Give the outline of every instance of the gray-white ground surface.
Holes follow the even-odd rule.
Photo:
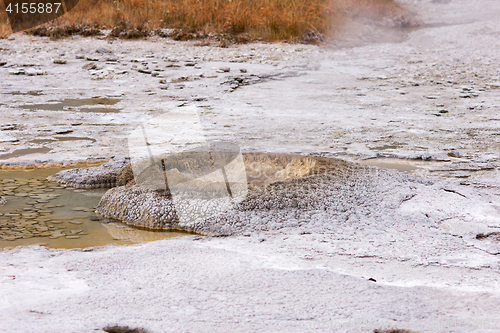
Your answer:
[[[500,3],[496,1],[406,1],[429,26],[410,32],[406,41],[340,49],[301,45],[252,44],[221,49],[159,39],[113,42],[85,37],[55,41],[16,35],[14,40],[0,40],[0,89],[2,93],[0,103],[0,161],[5,164],[63,162],[127,154],[126,136],[141,122],[183,104],[199,106],[207,138],[236,142],[245,151],[295,152],[333,156],[380,165],[387,162],[425,178],[421,183],[394,187],[374,173],[373,183],[379,182],[378,193],[388,190],[394,206],[388,219],[359,214],[343,223],[334,223],[319,212],[313,212],[306,224],[292,220],[289,226],[255,230],[236,237],[185,237],[132,246],[77,250],[57,250],[35,247],[0,251],[0,332],[98,332],[103,326],[116,324],[143,327],[155,332],[370,332],[374,327],[400,327],[425,332],[500,332],[499,242],[487,239],[476,239],[476,234],[500,231],[500,106]],[[114,105],[81,106],[77,103],[55,106],[55,111],[29,105],[96,96],[120,100]],[[32,154],[16,156],[16,150],[44,148]],[[67,64],[54,64],[52,59],[65,59]],[[96,64],[96,69],[81,69],[86,64]],[[102,112],[109,107],[120,112]]]

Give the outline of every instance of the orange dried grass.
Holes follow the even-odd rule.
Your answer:
[[[244,33],[251,38],[262,38],[267,41],[294,40],[310,30],[330,35],[348,18],[361,13],[377,17],[391,16],[403,11],[394,0],[147,0],[90,0],[80,0],[77,6],[67,14],[48,24],[57,26],[84,25],[110,29],[117,26],[150,30],[161,28],[175,28],[201,31],[205,33],[226,33],[237,34]],[[0,11],[0,36],[5,36],[10,32],[5,11]]]

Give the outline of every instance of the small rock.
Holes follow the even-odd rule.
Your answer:
[[[441,153],[437,153],[439,154],[433,155],[431,159],[437,161],[449,161],[451,160],[447,154]]]
[[[76,54],[75,57],[77,59],[85,59],[85,56],[82,54]]]
[[[220,70],[222,72],[230,72],[230,68],[228,67],[221,67]]]
[[[173,63],[167,63],[165,66],[165,67],[170,68],[176,68],[180,67],[180,65]]]
[[[152,72],[151,70],[145,69],[139,69],[138,72],[146,74],[151,74]]]
[[[87,63],[89,64],[84,64],[86,65],[82,66],[82,69],[88,70],[92,70],[97,68],[97,65],[94,63]]]
[[[108,94],[105,95],[108,97],[120,97],[124,95],[124,92],[119,91],[115,91],[115,92]]]
[[[113,53],[112,51],[106,48],[102,47],[96,49],[96,53],[105,54],[109,54]]]
[[[91,57],[92,56],[87,56],[85,59],[88,61],[99,61],[99,58]]]
[[[25,70],[25,74],[28,76],[35,76],[42,75],[45,73],[41,70],[37,70],[32,68]]]
[[[14,75],[23,75],[25,74],[25,70],[23,68],[19,68],[14,70],[9,70],[9,74]]]
[[[65,134],[73,132],[73,130],[71,129],[58,129],[54,132],[57,134]]]
[[[184,64],[186,65],[185,66],[189,67],[193,67],[197,64],[193,62],[188,62]]]
[[[247,69],[243,68],[240,68],[240,72],[243,73],[247,73]]]
[[[64,59],[54,59],[53,62],[55,64],[65,64],[68,62]]]
[[[461,153],[455,150],[451,151],[446,154],[451,157],[460,158],[462,156]]]

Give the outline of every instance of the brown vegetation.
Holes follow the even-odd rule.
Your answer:
[[[152,31],[159,29],[177,29],[176,34],[181,31],[185,34],[200,34],[204,36],[211,34],[224,34],[241,37],[242,41],[258,38],[268,41],[277,41],[281,40],[296,41],[308,34],[313,36],[322,35],[333,36],[335,32],[346,20],[362,16],[366,18],[379,20],[383,18],[404,24],[408,21],[399,19],[405,15],[404,9],[393,0],[148,0],[80,0],[77,6],[67,14],[43,26],[45,27],[70,28],[67,34],[78,33],[94,28],[103,29],[114,29],[114,36],[121,37],[120,32],[125,32],[134,37],[141,37]],[[5,11],[0,10],[0,36],[5,36],[10,32]],[[91,30],[89,35],[94,34]]]
[[[408,330],[400,329],[395,329],[381,330],[377,329],[373,331],[375,332],[373,333],[419,333],[417,332]]]

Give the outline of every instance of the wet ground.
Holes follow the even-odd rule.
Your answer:
[[[56,173],[61,169],[36,169],[28,171],[10,171],[0,170],[0,193],[7,199],[7,203],[0,207],[0,248],[13,247],[24,245],[41,245],[56,248],[82,248],[115,244],[120,245],[133,244],[173,237],[185,236],[190,234],[179,232],[158,232],[134,228],[113,220],[99,218],[95,213],[95,208],[106,189],[85,190],[68,188],[47,181],[45,178]]]

